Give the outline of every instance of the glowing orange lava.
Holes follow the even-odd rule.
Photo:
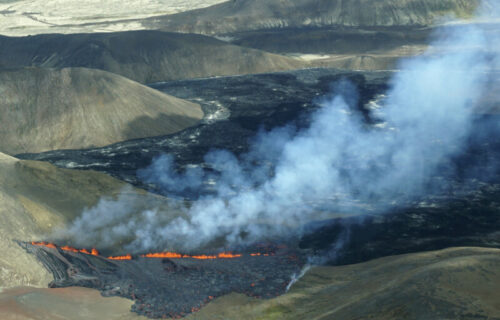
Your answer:
[[[132,256],[129,254],[121,256],[111,256],[107,257],[107,259],[114,260],[132,260]]]
[[[140,257],[147,258],[165,258],[176,259],[187,258],[203,260],[218,259],[228,259],[239,258],[243,256],[242,254],[234,254],[231,252],[222,252],[217,254],[209,255],[204,254],[198,255],[190,255],[173,252],[158,252],[156,253],[149,253],[141,255]],[[35,246],[41,246],[54,249],[60,249],[64,251],[70,252],[88,254],[86,255],[101,256],[98,250],[94,248],[90,250],[84,249],[79,249],[69,246],[63,246],[59,247],[53,243],[41,241],[42,242],[36,242],[34,241],[30,243]],[[115,256],[110,256],[106,259],[113,260],[132,260],[133,258],[131,254],[125,254],[127,255]],[[271,254],[265,253],[249,253],[250,256],[268,256]]]
[[[185,258],[189,258],[202,260],[215,259],[219,259],[238,258],[243,256],[240,254],[233,254],[230,252],[223,252],[216,255],[189,255],[172,252],[162,252],[160,253],[150,253],[142,255],[141,256],[141,257],[150,258],[169,258],[174,259]]]
[[[223,253],[219,253],[217,257],[220,258],[238,258],[242,256],[241,254],[233,254],[230,252],[221,252]]]
[[[160,253],[150,253],[142,255],[141,256],[141,257],[152,258],[183,258],[183,255],[178,253],[170,252],[164,252]]]
[[[80,249],[79,252],[86,254],[91,254],[91,252],[90,252],[86,249]]]
[[[54,249],[58,247],[56,245],[52,243],[45,242],[41,241],[43,242],[31,242],[32,245],[39,246],[44,246],[50,248],[54,248]]]
[[[59,247],[61,250],[66,251],[77,253],[82,253],[95,256],[99,256],[99,252],[98,250],[94,248],[90,251],[86,249],[77,249],[73,247],[67,246],[63,246]],[[42,241],[40,242],[36,242],[34,241],[30,243],[35,246],[43,246],[49,248],[56,249],[58,248],[55,244],[47,242]]]

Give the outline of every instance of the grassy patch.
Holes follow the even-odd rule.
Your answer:
[[[282,319],[286,319],[288,314],[289,316],[292,312],[291,308],[287,306],[280,304],[275,305],[271,306],[265,310],[263,315],[257,319],[262,320],[260,319],[265,320],[263,319],[269,320]]]

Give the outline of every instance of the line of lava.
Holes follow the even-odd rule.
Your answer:
[[[67,251],[77,253],[81,253],[95,256],[99,256],[100,255],[98,250],[94,248],[93,247],[90,251],[86,249],[77,249],[73,247],[67,246],[63,246],[59,248],[62,249],[60,250]],[[41,241],[43,242],[34,242],[34,241],[30,243],[35,246],[43,246],[49,248],[56,249],[58,248],[55,244],[47,242]]]
[[[226,258],[224,259],[233,258],[238,258],[243,256],[240,254],[233,254],[229,252],[223,252],[216,255],[191,255],[181,254],[173,252],[163,252],[161,253],[150,253],[142,255],[141,256],[141,257],[150,258],[169,258],[173,259],[186,258],[198,259],[202,260],[213,259]]]
[[[129,254],[121,256],[111,256],[107,257],[107,259],[114,260],[132,260],[132,256]]]
[[[216,259],[229,259],[238,258],[242,257],[242,254],[234,254],[230,252],[223,252],[216,255],[191,255],[183,254],[172,252],[161,252],[159,253],[149,253],[141,255],[141,257],[146,258],[167,258],[174,259],[187,258],[203,260]],[[94,248],[90,250],[84,249],[78,249],[73,247],[67,246],[63,246],[59,247],[53,243],[47,242],[34,242],[34,241],[30,243],[35,246],[43,246],[49,248],[56,249],[58,248],[64,251],[72,252],[77,253],[81,253],[96,256],[100,256],[98,250]],[[132,260],[133,258],[131,254],[128,254],[120,256],[110,256],[106,259],[113,260]],[[268,256],[271,254],[265,253],[250,253],[250,256]]]

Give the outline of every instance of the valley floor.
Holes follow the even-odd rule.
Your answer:
[[[226,0],[140,0],[128,1],[127,5],[123,5],[123,1],[117,0],[100,1],[96,0],[48,0],[37,1],[23,0],[19,1],[1,0],[0,5],[0,34],[14,36],[21,36],[46,33],[70,33],[93,32],[112,32],[144,29],[140,20],[151,17],[169,14],[206,7],[225,1]]]

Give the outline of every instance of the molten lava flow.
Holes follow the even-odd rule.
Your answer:
[[[61,249],[61,250],[74,252],[77,253],[79,252],[79,250],[69,246],[64,246],[60,247]]]
[[[66,251],[77,253],[81,253],[95,256],[99,256],[99,254],[98,250],[94,248],[89,251],[86,249],[77,249],[73,247],[67,246],[63,246],[59,247],[61,250]],[[43,242],[36,242],[34,241],[30,243],[35,246],[43,246],[49,248],[55,249],[59,248],[55,244],[47,242],[41,241]]]
[[[161,252],[157,253],[148,253],[140,256],[146,258],[165,258],[176,259],[187,258],[203,260],[218,259],[228,259],[239,258],[243,256],[242,254],[234,254],[231,252],[222,252],[215,255],[208,255],[204,254],[198,255],[192,255],[182,254],[174,252]],[[101,256],[98,250],[94,248],[90,250],[84,249],[79,249],[69,246],[63,246],[59,247],[52,243],[42,241],[40,242],[34,242],[34,241],[30,243],[35,246],[41,246],[54,249],[60,249],[64,251],[76,253],[81,253],[96,256]],[[128,254],[120,256],[110,256],[106,259],[115,260],[132,260],[133,258],[131,254]],[[249,253],[250,256],[268,256],[271,254],[265,253]]]
[[[107,257],[108,259],[113,260],[132,260],[132,256],[129,254],[121,256],[111,256]]]
[[[43,242],[33,242],[30,244],[37,246],[44,246],[50,248],[56,249],[57,247],[56,245],[52,243],[45,242],[41,241]]]
[[[238,258],[242,256],[241,254],[233,254],[230,252],[222,252],[224,253],[219,253],[217,257],[220,258]]]
[[[216,255],[189,255],[172,252],[163,252],[161,253],[150,253],[142,255],[141,256],[141,257],[150,258],[168,258],[172,259],[187,258],[197,259],[202,260],[215,259],[224,258],[222,259],[234,258],[238,258],[243,256],[240,254],[233,254],[230,252],[223,252]]]
[[[79,252],[86,254],[91,254],[91,252],[90,252],[86,249],[80,249]]]
[[[190,258],[202,260],[213,259],[217,259],[217,256],[213,255],[197,255],[193,256],[190,256]]]
[[[183,255],[178,253],[170,252],[164,252],[160,253],[150,253],[143,255],[141,255],[141,257],[152,258],[183,258]]]

